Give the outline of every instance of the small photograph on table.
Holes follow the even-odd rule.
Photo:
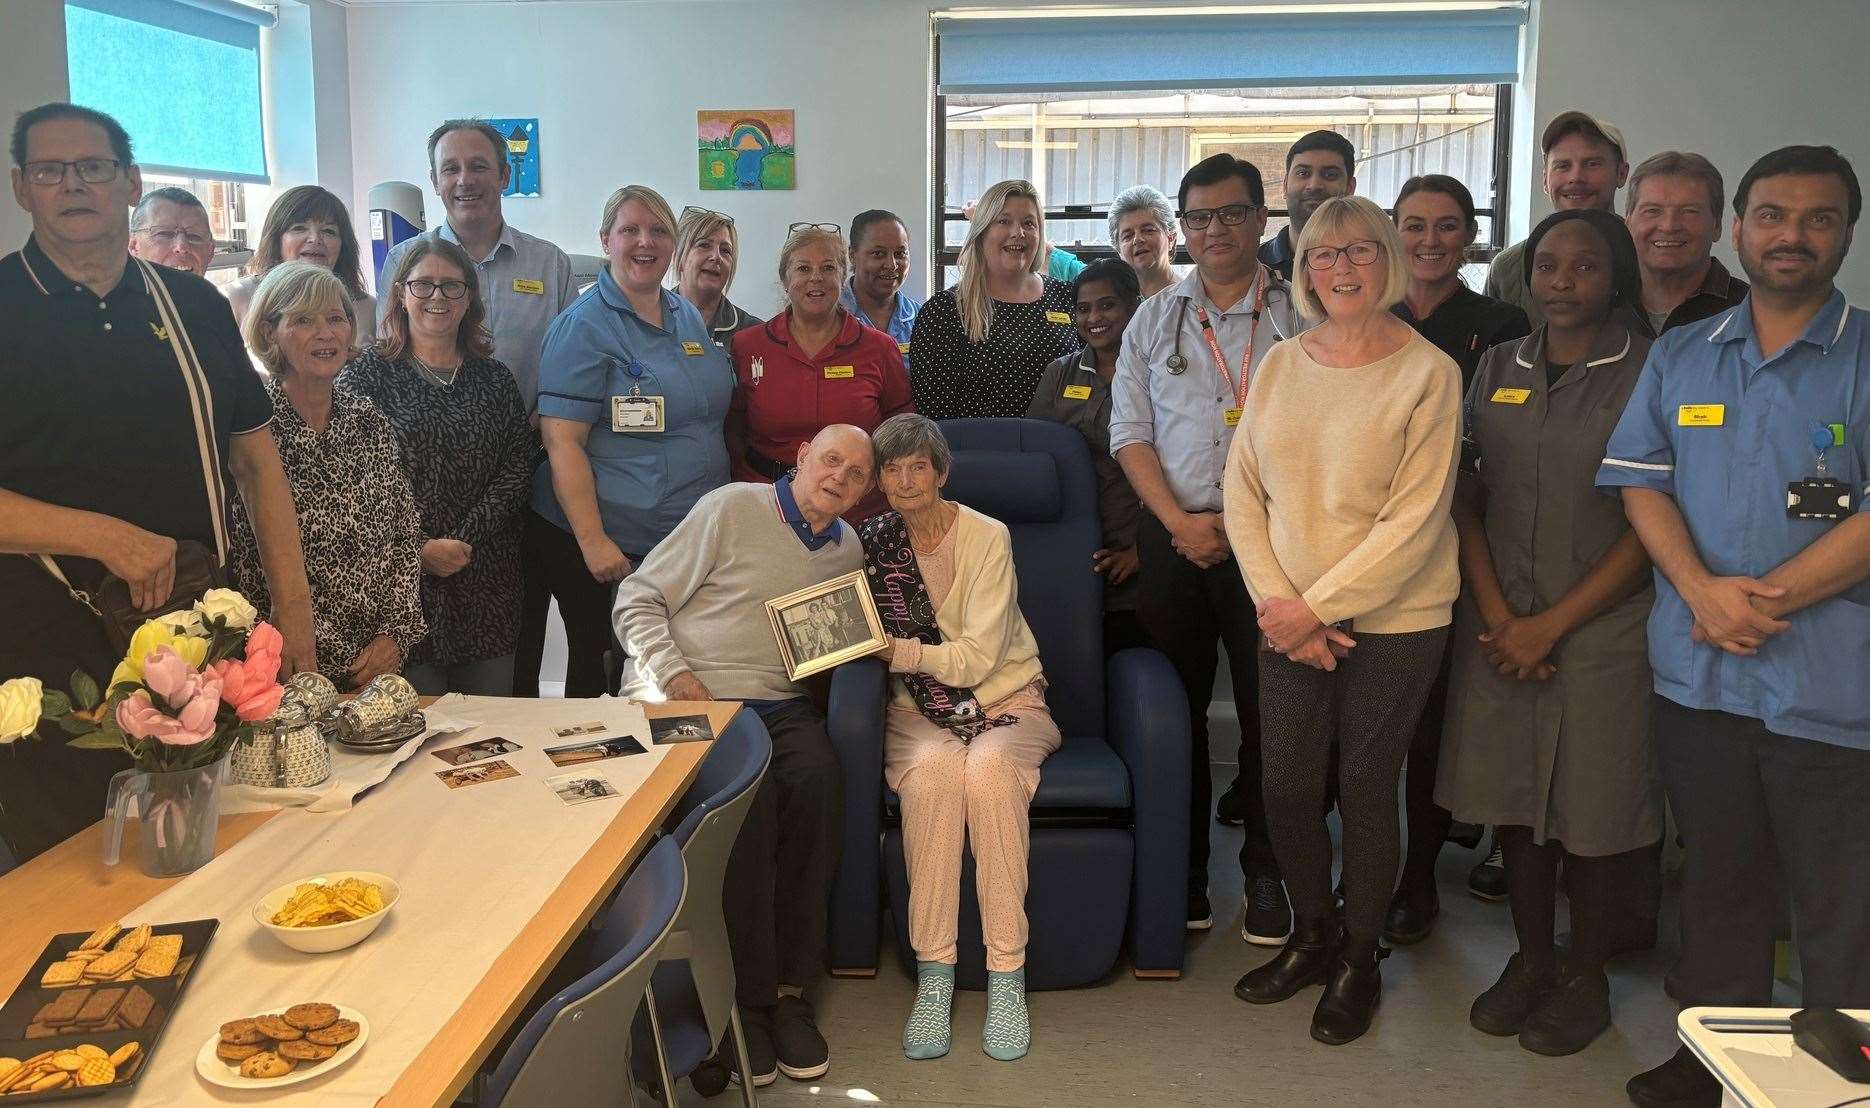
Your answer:
[[[583,735],[600,734],[608,730],[608,725],[600,721],[590,721],[582,723],[551,727],[551,733],[558,738],[568,738]]]
[[[460,789],[519,776],[519,772],[504,760],[497,760],[437,772],[437,776],[451,789]]]
[[[886,649],[887,640],[862,570],[765,602],[769,620],[789,676],[795,680]]]
[[[575,805],[622,795],[601,773],[592,771],[582,771],[547,778],[547,783],[565,805]]]
[[[459,766],[511,753],[523,749],[519,744],[501,737],[495,736],[470,743],[431,751],[434,756],[451,766]]]
[[[710,721],[706,715],[683,715],[649,720],[652,742],[657,745],[689,742],[710,741],[716,738]]]
[[[545,748],[544,753],[554,765],[562,768],[629,755],[646,753],[646,748],[635,737],[626,735]]]

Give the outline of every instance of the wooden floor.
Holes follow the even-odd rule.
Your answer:
[[[994,1062],[980,1051],[984,993],[956,994],[954,1051],[939,1061],[908,1062],[900,1051],[902,1024],[913,998],[913,983],[886,942],[885,963],[874,980],[830,980],[815,991],[819,1023],[833,1050],[831,1071],[816,1083],[779,1078],[759,1099],[788,1108],[814,1103],[1027,1108],[1123,1105],[1176,1106],[1241,1105],[1606,1106],[1628,1104],[1622,1086],[1629,1076],[1665,1059],[1675,1048],[1675,1005],[1662,994],[1661,979],[1675,946],[1672,889],[1664,909],[1663,944],[1657,951],[1611,964],[1614,1027],[1583,1052],[1563,1060],[1540,1057],[1471,1029],[1465,1017],[1473,997],[1493,982],[1515,947],[1506,905],[1471,898],[1464,884],[1476,853],[1453,845],[1443,851],[1439,872],[1443,910],[1434,935],[1419,946],[1398,949],[1383,965],[1385,998],[1371,1033],[1347,1047],[1325,1047],[1308,1037],[1309,1019],[1320,990],[1310,989],[1285,1004],[1263,1007],[1241,1003],[1230,992],[1236,978],[1274,953],[1240,940],[1239,830],[1213,826],[1215,929],[1190,941],[1187,971],[1181,981],[1136,981],[1125,971],[1097,987],[1031,995],[1032,1053],[1017,1063]],[[705,1102],[683,1081],[684,1105],[738,1104],[736,1089]],[[1231,778],[1232,765],[1215,767],[1217,785]]]

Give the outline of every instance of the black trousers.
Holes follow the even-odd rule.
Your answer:
[[[538,573],[552,599],[556,599],[566,632],[568,653],[564,695],[569,698],[588,698],[616,692],[616,682],[606,673],[605,656],[612,649],[614,635],[611,622],[614,587],[592,578],[575,536],[529,509],[525,521],[522,544],[532,555],[527,578]],[[516,686],[521,679],[517,674],[530,668],[533,695],[537,694],[538,657],[528,660],[516,658]],[[630,555],[633,564],[640,561],[640,555]],[[541,623],[539,643],[543,645],[543,627]],[[526,632],[522,625],[522,649]]]
[[[1240,865],[1247,876],[1278,876],[1261,795],[1259,683],[1257,659],[1259,636],[1255,611],[1237,563],[1232,559],[1202,570],[1175,551],[1168,531],[1150,513],[1143,513],[1138,529],[1139,580],[1136,613],[1149,642],[1168,657],[1187,694],[1192,736],[1191,767],[1189,892],[1207,890],[1212,797],[1208,713],[1221,646],[1225,646],[1241,730],[1237,788],[1248,809]]]
[[[539,693],[539,673],[542,663],[552,595],[541,552],[538,548],[539,525],[551,526],[528,507],[523,522],[520,551],[522,578],[522,593],[519,636],[516,644],[512,696],[537,699]]]
[[[1771,733],[1759,720],[1717,711],[1689,709],[1657,695],[1653,718],[1660,773],[1686,847],[1681,904],[1682,952],[1670,976],[1672,994],[1682,1005],[1763,1006],[1771,1004],[1775,931],[1783,913],[1775,889],[1789,890],[1807,1007],[1870,1008],[1870,876],[1865,861],[1870,829],[1870,751]]]
[[[775,1005],[780,985],[805,988],[825,973],[829,894],[839,860],[843,817],[842,770],[829,741],[823,712],[807,700],[790,701],[759,711],[774,746],[771,763],[731,852],[725,874],[724,909],[737,982],[737,1001],[743,1008]]]
[[[1451,644],[1445,650],[1416,726],[1406,761],[1405,804],[1407,823],[1404,864],[1398,888],[1422,894],[1434,889],[1436,860],[1452,824],[1452,813],[1436,804],[1433,797],[1444,726],[1452,653]]]

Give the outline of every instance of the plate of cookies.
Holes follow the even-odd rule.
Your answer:
[[[344,1005],[313,1001],[265,1011],[228,1021],[202,1045],[195,1062],[198,1073],[211,1084],[233,1089],[263,1089],[291,1085],[321,1076],[345,1065],[362,1047],[369,1036],[369,1023],[361,1013]]]

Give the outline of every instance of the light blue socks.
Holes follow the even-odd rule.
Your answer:
[[[987,991],[988,1008],[983,1031],[983,1050],[992,1058],[1003,1061],[1013,1061],[1025,1056],[1030,1046],[1031,1034],[1024,992],[1024,973],[1023,968],[1008,972],[989,971]]]
[[[916,1000],[904,1029],[904,1048],[906,1057],[912,1060],[934,1059],[947,1055],[951,1046],[951,1013],[954,988],[954,966],[938,962],[918,961],[917,966],[918,980]]]

